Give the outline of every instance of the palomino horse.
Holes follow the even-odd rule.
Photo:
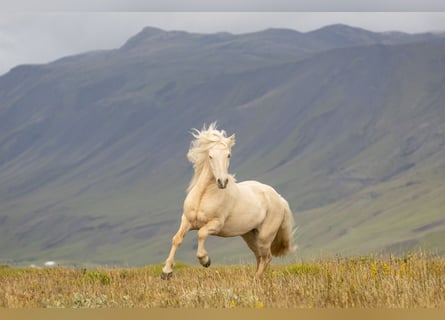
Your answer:
[[[198,246],[196,256],[204,267],[209,267],[211,262],[203,243],[210,234],[223,237],[241,236],[255,255],[257,262],[257,269],[256,276],[261,276],[273,256],[284,256],[295,249],[292,242],[293,217],[287,201],[283,198],[270,186],[254,181],[236,182],[233,176],[228,174],[229,161],[231,156],[231,149],[235,142],[235,136],[226,137],[225,130],[217,130],[216,123],[212,123],[207,130],[205,126],[201,131],[194,129],[193,135],[195,139],[191,144],[187,157],[194,165],[194,175],[187,190],[188,192],[184,202],[183,212],[179,229],[172,239],[171,251],[162,270],[162,279],[169,279],[172,274],[175,254],[186,233],[191,230],[198,230]]]

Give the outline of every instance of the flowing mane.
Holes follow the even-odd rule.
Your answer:
[[[189,186],[187,189],[188,193],[192,189],[196,182],[197,178],[202,171],[206,163],[208,156],[208,151],[215,146],[219,144],[226,147],[230,149],[235,143],[234,139],[227,136],[225,130],[217,130],[217,122],[212,122],[207,129],[204,124],[202,130],[192,129],[192,134],[195,139],[191,142],[189,150],[187,154],[188,160],[192,163],[195,170],[195,174],[191,181]]]

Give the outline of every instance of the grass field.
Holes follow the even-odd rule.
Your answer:
[[[407,308],[418,307],[422,308],[445,307],[445,259],[421,253],[397,258],[364,257],[350,258],[340,258],[287,265],[272,265],[261,279],[254,279],[254,267],[245,265],[235,266],[213,266],[207,269],[177,263],[172,280],[166,281],[160,280],[161,266],[157,265],[134,269],[78,269],[74,268],[18,269],[3,266],[0,270],[0,307],[13,308],[33,307],[44,308],[93,308],[116,307],[124,308],[139,307],[145,308],[158,307],[225,308],[323,308],[327,307],[344,308]]]

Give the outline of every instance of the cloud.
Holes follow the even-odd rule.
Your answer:
[[[361,1],[353,0],[276,0],[272,1],[268,0],[222,0],[218,1],[198,0],[160,0],[156,1],[136,0],[129,0],[125,1],[117,0],[42,0],[38,1],[20,0],[11,1],[1,0],[2,9],[11,11],[51,11],[55,12],[68,11],[107,11],[134,12],[161,11],[165,12],[180,11],[223,11],[227,12],[244,11],[256,12],[263,11],[296,11],[313,12],[346,11],[350,12],[367,11],[379,12],[384,11],[391,11],[395,12],[406,11],[420,12],[421,11],[445,11],[445,2],[441,0],[365,0]]]
[[[135,34],[145,26],[150,24],[146,19],[138,14],[102,13],[15,13],[0,15],[0,74],[6,72],[16,64],[45,63],[67,55],[71,55],[93,50],[116,48],[123,44],[129,37]]]

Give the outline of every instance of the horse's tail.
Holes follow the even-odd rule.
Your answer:
[[[284,214],[284,218],[272,243],[271,248],[271,252],[273,256],[284,256],[296,250],[297,246],[293,244],[293,231],[294,221],[293,217],[292,212],[287,201],[283,198],[282,198]]]

